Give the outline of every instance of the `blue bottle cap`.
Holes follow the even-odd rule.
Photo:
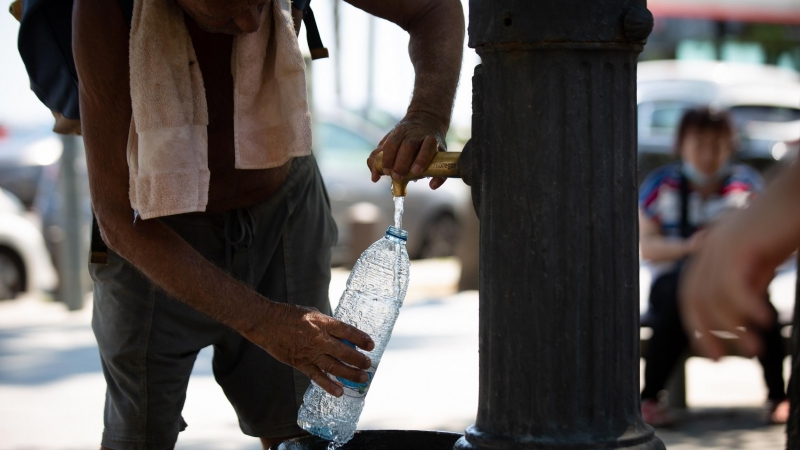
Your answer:
[[[399,229],[393,226],[390,226],[387,231],[385,235],[394,237],[403,241],[407,241],[408,232],[405,230]]]

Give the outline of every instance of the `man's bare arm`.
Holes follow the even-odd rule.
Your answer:
[[[385,174],[401,178],[411,171],[418,174],[428,165],[440,146],[444,148],[444,139],[450,124],[454,99],[460,73],[465,29],[463,11],[460,0],[345,0],[353,5],[367,12],[397,24],[410,33],[409,53],[415,72],[414,92],[406,116],[381,143],[368,162],[373,174],[373,181],[377,181],[380,176],[374,168],[374,155],[384,150],[383,164]],[[445,179],[435,179],[431,181],[431,188],[439,187]]]
[[[362,368],[370,367],[369,359],[336,339],[345,338],[363,348],[371,349],[373,344],[366,334],[313,310],[272,302],[231,277],[208,261],[159,220],[143,220],[132,227],[133,214],[128,197],[128,171],[126,150],[131,111],[128,65],[128,29],[117,2],[105,0],[77,0],[73,16],[73,47],[80,84],[81,114],[93,207],[104,239],[110,248],[135,266],[157,285],[173,296],[212,318],[233,328],[280,360],[301,370],[333,395],[341,395],[341,388],[324,375],[323,371],[355,380],[366,380],[366,373],[342,365],[337,359]]]

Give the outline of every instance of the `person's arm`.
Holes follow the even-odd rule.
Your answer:
[[[686,239],[680,238],[670,238],[663,235],[657,222],[650,218],[640,210],[639,215],[640,243],[641,257],[650,262],[666,262],[679,260],[687,256],[692,253],[698,240],[697,238]]]
[[[758,333],[741,331],[736,327],[747,326],[766,327],[775,319],[764,297],[776,269],[800,244],[800,165],[794,164],[746,209],[736,212],[731,218],[709,230],[705,243],[687,269],[682,279],[679,298],[684,326],[691,337],[698,330],[705,336],[693,342],[700,353],[715,359],[721,357],[725,351],[722,340],[707,331],[712,330],[726,330],[739,334],[740,339],[729,341],[744,355],[754,355],[760,351],[761,343]]]
[[[405,117],[381,142],[368,161],[373,181],[378,181],[380,175],[375,168],[374,160],[377,153],[384,151],[383,161],[384,173],[399,179],[408,174],[409,170],[418,174],[428,166],[436,152],[445,147],[445,137],[449,128],[455,94],[461,67],[465,29],[463,12],[460,0],[345,0],[353,5],[369,13],[397,24],[410,34],[409,53],[415,72],[415,80],[412,98]],[[441,177],[430,181],[431,188],[437,188],[445,181]]]
[[[281,361],[297,368],[333,395],[341,395],[342,389],[322,372],[327,372],[354,380],[366,381],[366,373],[344,365],[339,360],[365,369],[371,366],[368,358],[338,340],[345,339],[369,351],[374,345],[367,334],[311,309],[272,302],[230,276],[204,258],[169,228],[156,219],[139,221],[132,227],[133,215],[128,196],[127,138],[131,117],[128,64],[128,30],[118,3],[106,0],[76,0],[73,18],[73,48],[80,85],[81,117],[93,207],[103,237],[109,248],[131,263],[163,290],[208,316],[234,329]]]

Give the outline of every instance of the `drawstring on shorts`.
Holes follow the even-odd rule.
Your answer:
[[[247,208],[243,208],[230,211],[225,213],[224,220],[224,232],[226,263],[226,268],[229,273],[233,272],[232,263],[233,251],[248,251],[252,246],[254,238],[253,234],[256,224],[256,219],[252,212]]]

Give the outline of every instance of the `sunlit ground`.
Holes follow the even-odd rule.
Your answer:
[[[0,450],[57,450],[96,448],[100,439],[105,386],[90,325],[90,303],[83,311],[68,314],[61,305],[31,298],[0,303]],[[473,422],[477,406],[478,369],[478,309],[477,292],[453,294],[460,269],[454,260],[414,261],[408,296],[366,404],[359,428],[439,429],[460,432]],[[784,449],[783,426],[762,426],[759,411],[766,393],[758,364],[752,360],[729,357],[718,363],[694,357],[688,364],[688,400],[691,414],[675,429],[657,431],[671,449]],[[205,349],[198,358],[189,387],[184,416],[190,427],[181,434],[177,449],[259,449],[258,442],[241,434],[233,411],[215,382],[211,370],[211,352]],[[345,287],[347,271],[336,269],[330,289],[334,301]]]

